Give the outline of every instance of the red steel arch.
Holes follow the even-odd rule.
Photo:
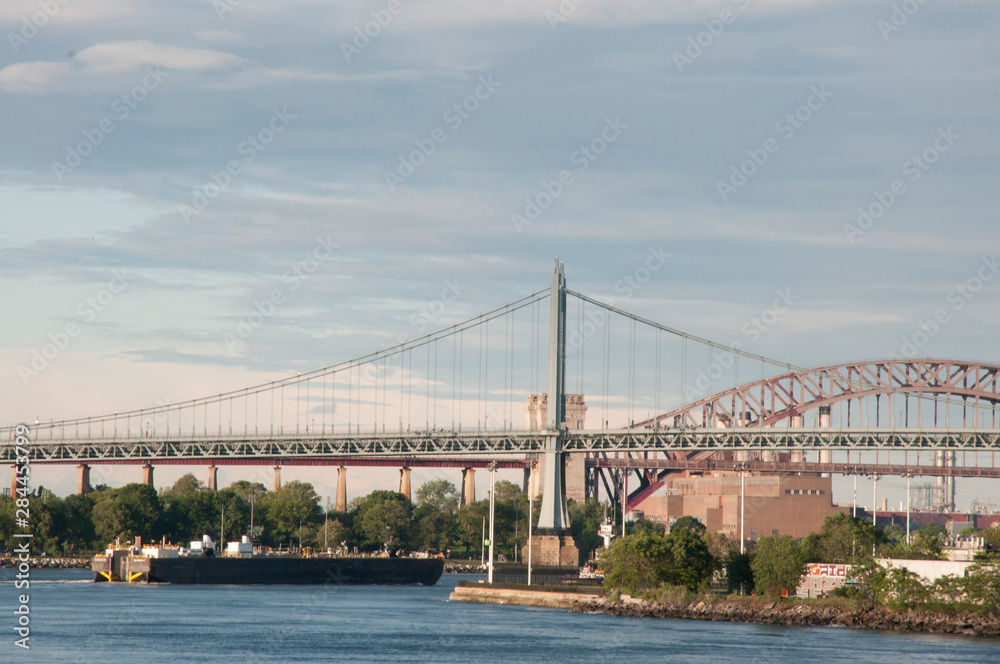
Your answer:
[[[894,395],[943,395],[995,405],[1000,402],[1000,365],[975,362],[930,359],[916,360],[895,359],[856,363],[848,363],[789,373],[741,385],[703,398],[635,425],[640,428],[687,427],[771,426],[817,408],[845,401],[887,396],[891,413],[891,400]],[[846,427],[860,425],[850,421],[850,404],[848,404]],[[974,408],[974,417],[978,417],[979,408]]]

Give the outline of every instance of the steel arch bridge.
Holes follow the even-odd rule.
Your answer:
[[[699,430],[704,429],[746,431],[756,428],[763,437],[775,438],[805,430],[805,415],[814,414],[811,430],[831,443],[822,450],[815,463],[806,463],[800,453],[784,464],[770,455],[742,455],[740,461],[748,470],[799,470],[813,466],[815,472],[859,473],[879,465],[833,464],[828,451],[842,446],[834,442],[847,431],[878,430],[906,432],[915,423],[915,429],[966,430],[971,433],[982,428],[996,428],[1000,398],[1000,365],[979,362],[930,359],[892,359],[838,364],[790,372],[738,385],[637,423],[635,427],[656,430]],[[588,461],[587,491],[595,496],[601,480],[609,494],[622,490],[609,482],[602,469],[631,469],[638,475],[638,486],[628,496],[628,507],[633,508],[660,488],[670,475],[686,470],[720,469],[728,466],[717,451],[667,451],[651,455],[627,453],[621,460],[603,453]],[[989,468],[941,469],[954,463],[948,448],[969,450],[969,446],[952,444],[936,448],[936,466],[926,468],[926,475],[1000,476],[1000,471]],[[876,443],[873,439],[868,449],[920,450],[920,446]],[[962,406],[961,422],[952,427],[952,406]],[[839,426],[834,427],[832,412],[835,406],[841,409]],[[902,400],[901,418],[893,412],[893,399]],[[981,422],[980,414],[989,413],[989,422]],[[968,415],[969,401],[972,406],[971,424]]]
[[[857,400],[857,413],[861,411],[862,401],[873,397],[878,403],[884,395],[890,413],[893,396],[927,395],[952,397],[990,403],[996,420],[996,404],[1000,403],[1000,365],[963,361],[926,359],[920,360],[891,359],[861,363],[847,363],[793,372],[743,384],[712,395],[639,423],[637,427],[658,428],[662,426],[687,427],[775,426],[786,419],[791,426],[801,425],[801,417],[805,412],[847,402],[845,426],[852,426],[850,403]],[[919,422],[921,400],[917,400],[914,414]],[[978,420],[978,407],[972,412]]]

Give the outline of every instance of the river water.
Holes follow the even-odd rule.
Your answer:
[[[133,662],[209,662],[216,664],[260,662],[451,662],[640,663],[645,662],[801,664],[820,660],[825,664],[868,662],[909,664],[1000,662],[1000,639],[872,632],[839,628],[791,628],[732,623],[619,618],[614,616],[573,614],[558,610],[448,602],[448,595],[459,580],[478,577],[447,575],[434,587],[286,586],[194,586],[93,584],[90,572],[79,570],[33,570],[30,591],[31,651],[14,647],[14,617],[9,611],[17,600],[10,570],[1,570],[5,618],[0,618],[0,662],[90,663]]]

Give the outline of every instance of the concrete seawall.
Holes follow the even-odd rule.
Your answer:
[[[449,597],[450,601],[455,601],[502,604],[571,610],[580,605],[601,599],[596,595],[588,594],[545,591],[513,590],[492,588],[456,587]]]
[[[686,604],[676,604],[625,597],[613,603],[609,598],[591,594],[467,587],[459,587],[450,596],[450,600],[561,609],[579,613],[599,613],[627,617],[736,622],[791,626],[833,626],[908,632],[939,633],[1000,637],[1000,616],[970,611],[950,613],[916,610],[898,613],[883,607],[843,606],[806,602],[772,601],[764,599],[724,599]]]

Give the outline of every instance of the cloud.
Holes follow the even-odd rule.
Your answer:
[[[226,52],[201,49],[189,49],[140,40],[97,44],[80,51],[68,62],[41,61],[17,63],[0,70],[0,89],[10,92],[26,92],[38,94],[51,94],[63,92],[90,93],[103,92],[108,85],[120,87],[120,76],[126,74],[134,75],[147,66],[156,66],[171,70],[208,72],[229,70],[248,66],[247,60]]]

